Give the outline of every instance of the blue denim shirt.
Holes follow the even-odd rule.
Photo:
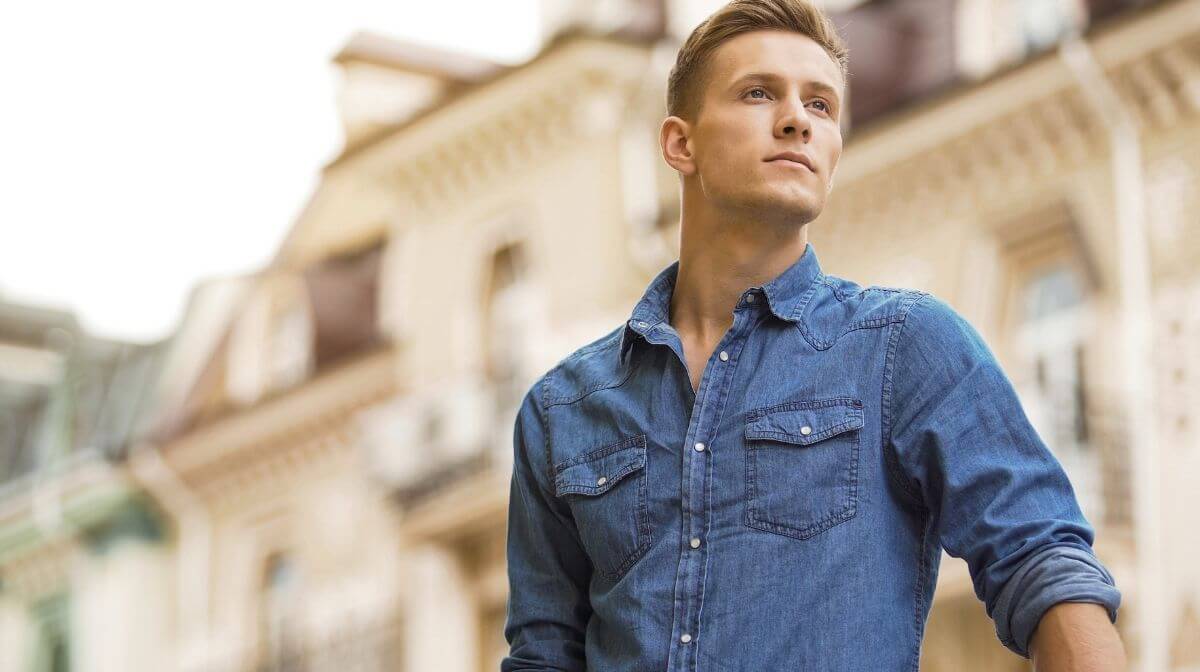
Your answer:
[[[698,392],[692,390],[680,337],[667,318],[679,261],[658,273],[624,325],[566,357],[531,386],[516,416],[507,541],[510,589],[505,636],[511,648],[501,671],[540,670],[759,672],[766,670],[916,670],[942,550],[967,562],[975,590],[1005,647],[1025,657],[1032,632],[1046,609],[1061,601],[1101,603],[1114,623],[1121,594],[1091,548],[1094,534],[1059,463],[1031,425],[1008,378],[977,331],[939,297],[919,290],[867,287],[822,272],[811,243],[798,261],[770,282],[742,292],[730,327],[709,358]]]

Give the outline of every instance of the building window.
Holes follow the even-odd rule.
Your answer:
[[[272,390],[283,390],[298,384],[307,378],[312,368],[314,333],[307,297],[300,291],[296,291],[281,301],[273,319],[267,376]],[[296,290],[301,289],[297,283]]]
[[[379,319],[380,272],[385,248],[383,239],[378,239],[360,248],[325,259],[304,271],[303,277],[313,321],[313,363],[315,371],[320,371],[347,358],[371,349],[383,342]]]
[[[1087,20],[1087,9],[1082,0],[1021,0],[1018,4],[1018,29],[1025,54],[1033,54],[1053,46],[1071,34],[1081,31]]]
[[[1019,317],[1015,342],[1017,361],[1013,379],[1024,408],[1035,428],[1060,461],[1075,487],[1082,508],[1089,519],[1098,521],[1102,504],[1099,455],[1093,444],[1089,419],[1087,340],[1092,332],[1089,299],[1084,278],[1073,264],[1062,261],[1046,265],[1031,273],[1019,286]]]
[[[528,337],[533,295],[533,289],[527,278],[524,248],[519,244],[510,244],[499,249],[492,256],[487,276],[484,297],[485,307],[484,348],[485,376],[495,392],[498,408],[503,411],[519,402],[523,391],[524,372],[527,366]]]
[[[71,656],[68,601],[65,596],[60,595],[43,600],[34,609],[34,620],[37,626],[37,632],[32,669],[36,672],[68,672],[71,668]]]
[[[265,567],[260,605],[260,671],[265,672],[300,672],[305,669],[299,629],[300,589],[300,578],[293,559],[288,554],[279,553],[269,556]]]

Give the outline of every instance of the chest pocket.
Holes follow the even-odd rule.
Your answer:
[[[745,429],[746,526],[799,539],[807,539],[851,518],[856,514],[860,436],[864,421],[862,402],[848,397],[816,400],[794,401],[753,410],[748,414]]]
[[[556,496],[567,502],[575,518],[582,543],[598,573],[611,580],[618,580],[642,556],[652,541],[647,508],[646,455],[646,436],[642,433],[596,449],[554,465]]]

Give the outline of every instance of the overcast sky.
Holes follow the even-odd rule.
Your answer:
[[[342,140],[335,108],[336,71],[330,60],[355,30],[368,29],[385,35],[458,49],[512,64],[533,54],[540,29],[536,0],[469,0],[454,2],[345,0],[324,3],[212,0],[202,3],[156,1],[50,2],[4,3],[0,8],[0,282],[0,300],[28,302],[73,310],[89,331],[108,337],[147,342],[167,335],[177,322],[189,288],[204,277],[250,271],[266,264],[315,185],[321,167],[339,150]]]

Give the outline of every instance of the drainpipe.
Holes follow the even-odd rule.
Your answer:
[[[135,446],[128,461],[132,475],[151,495],[167,509],[171,517],[178,522],[177,579],[179,594],[177,620],[179,627],[176,631],[186,638],[181,644],[188,646],[176,657],[178,669],[183,670],[209,666],[208,651],[211,643],[210,592],[212,565],[212,525],[204,503],[162,456],[160,447],[153,443],[143,442]],[[198,628],[200,641],[193,636]],[[201,648],[193,649],[198,644]]]
[[[1137,422],[1137,431],[1128,433],[1131,457],[1137,594],[1134,615],[1137,619],[1138,669],[1144,672],[1165,670],[1167,652],[1160,503],[1158,494],[1161,490],[1161,466],[1156,422],[1139,420],[1157,417],[1153,407],[1154,373],[1151,355],[1153,315],[1150,252],[1145,217],[1145,189],[1142,167],[1142,151],[1138,125],[1107,78],[1088,44],[1075,34],[1062,43],[1057,51],[1094,114],[1104,121],[1108,130],[1116,216],[1116,261],[1121,357],[1123,368],[1119,377],[1125,392],[1126,422]]]

